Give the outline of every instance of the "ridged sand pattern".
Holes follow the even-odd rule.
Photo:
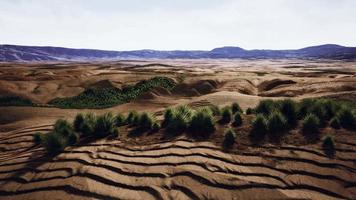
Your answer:
[[[260,147],[251,147],[251,151],[242,151],[237,154],[223,152],[220,147],[216,146],[209,142],[192,142],[184,138],[179,138],[173,141],[138,147],[132,146],[126,146],[118,140],[103,140],[71,147],[52,159],[44,157],[44,149],[32,143],[32,136],[36,131],[47,132],[53,127],[45,124],[1,133],[0,141],[0,199],[154,199],[356,199],[356,141],[337,141],[336,155],[333,159],[327,158],[321,149],[286,145],[280,146],[267,145]]]

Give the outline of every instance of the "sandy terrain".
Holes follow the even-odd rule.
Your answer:
[[[166,107],[182,104],[186,104],[196,107],[212,104],[222,106],[237,101],[243,109],[255,106],[261,99],[290,97],[298,100],[310,97],[328,97],[356,101],[356,62],[349,62],[322,60],[315,61],[297,60],[156,60],[152,61],[125,61],[105,63],[62,63],[38,64],[4,63],[0,64],[0,95],[15,95],[29,99],[45,107],[0,107],[0,198],[11,199],[356,199],[356,137],[355,132],[342,131],[336,132],[328,128],[324,131],[336,136],[337,155],[331,159],[324,155],[319,143],[313,144],[305,144],[298,137],[299,133],[292,133],[289,141],[280,145],[266,144],[260,147],[254,147],[249,144],[246,138],[248,127],[237,129],[239,143],[232,152],[224,152],[219,142],[222,136],[224,127],[219,127],[210,141],[193,141],[183,136],[172,140],[161,140],[163,133],[138,137],[129,137],[125,127],[121,128],[119,138],[108,138],[67,148],[65,152],[52,159],[45,156],[43,148],[33,145],[32,136],[36,131],[45,132],[50,130],[55,120],[59,118],[71,119],[79,112],[89,112],[102,113],[110,111],[126,113],[131,110],[150,111],[161,117]],[[44,106],[53,98],[73,96],[78,94],[94,84],[113,84],[117,88],[159,75],[174,78],[178,82],[184,75],[184,80],[171,93],[158,89],[142,95],[136,101],[104,109],[62,109]]]

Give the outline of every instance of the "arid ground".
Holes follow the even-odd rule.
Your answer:
[[[93,112],[98,114],[109,112],[125,114],[132,110],[152,112],[161,120],[165,108],[178,105],[188,105],[194,108],[207,105],[225,106],[237,101],[243,109],[256,106],[261,99],[276,99],[291,98],[297,100],[315,97],[326,97],[334,99],[356,102],[356,62],[324,60],[152,60],[148,61],[132,61],[77,63],[49,63],[45,64],[0,63],[0,95],[22,97],[30,100],[39,106],[12,106],[0,107],[0,199],[324,199],[356,199],[356,133],[345,129],[335,130],[328,127],[322,130],[323,135],[333,135],[336,143],[336,155],[331,158],[325,155],[321,148],[320,141],[311,143],[300,134],[298,130],[292,130],[279,144],[267,142],[259,146],[252,145],[248,138],[250,116],[243,116],[243,125],[235,129],[237,136],[236,143],[231,151],[227,152],[222,149],[221,142],[226,125],[218,125],[216,130],[209,140],[195,141],[183,135],[169,140],[163,138],[163,131],[131,137],[126,127],[120,127],[118,138],[107,138],[66,148],[64,152],[53,158],[46,156],[42,147],[33,144],[32,135],[38,131],[45,133],[51,129],[56,119],[63,118],[72,120],[78,112]],[[131,102],[104,109],[64,109],[52,107],[46,103],[57,97],[68,97],[77,95],[90,87],[104,87],[108,85],[120,88],[156,76],[172,77],[178,84],[172,92],[159,88],[143,94]]]

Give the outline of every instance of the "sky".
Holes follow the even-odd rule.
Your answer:
[[[0,0],[0,44],[34,45],[39,46],[57,46],[75,48],[87,48],[111,50],[130,50],[145,49],[168,50],[209,50],[217,47],[228,46],[237,46],[247,49],[296,49],[308,46],[324,44],[338,44],[346,46],[356,46],[356,0]]]

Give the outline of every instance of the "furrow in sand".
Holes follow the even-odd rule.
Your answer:
[[[171,163],[163,163],[165,164],[161,163],[157,163],[155,164],[151,163],[147,163],[145,164],[149,166],[153,165],[157,165],[157,164],[165,166],[165,165],[170,166],[176,166],[176,164],[171,165],[173,164]],[[144,163],[133,163],[133,165],[141,165]],[[74,160],[74,161],[78,161],[79,163],[79,159],[77,158],[75,159]],[[298,182],[296,186],[299,186],[299,184]],[[330,180],[325,180],[324,182],[325,184],[325,181],[329,181]],[[86,164],[90,164],[88,163],[83,163]],[[113,160],[114,162],[116,161],[114,160]],[[111,160],[113,159],[108,159]],[[120,161],[123,162],[125,161]],[[326,177],[321,177],[324,178]],[[313,186],[316,187],[318,186]],[[106,160],[108,160],[107,158]],[[90,162],[89,160],[88,162]],[[327,178],[329,178],[328,176]],[[320,182],[319,180],[318,182]],[[307,185],[306,183],[305,185]],[[139,173],[138,174],[139,176]]]
[[[162,154],[154,155],[129,155],[113,151],[106,150],[102,151],[97,157],[102,159],[109,160],[126,164],[146,166],[162,165],[163,163],[157,160],[157,158],[163,158],[173,160],[177,160],[173,162],[164,162],[164,164],[173,166],[177,165],[178,158],[184,162],[185,160],[204,159],[210,163],[217,163],[214,165],[220,165],[216,162],[224,162],[225,164],[229,164],[229,168],[232,168],[233,166],[248,167],[255,167],[273,170],[268,173],[297,174],[311,176],[322,179],[329,179],[339,181],[346,183],[352,183],[354,179],[347,174],[342,177],[331,175],[334,173],[327,174],[323,174],[301,170],[297,166],[296,169],[288,169],[279,168],[261,163],[250,163],[247,159],[242,162],[237,160],[230,160],[226,158],[214,156],[215,155],[208,155],[200,153],[190,153],[186,154],[168,153],[162,152]],[[93,156],[93,152],[86,150],[75,150],[71,151],[67,151],[67,154],[62,155],[69,156],[76,156],[75,154],[79,155],[83,153],[88,154],[88,156]],[[27,163],[30,161],[24,161],[19,163],[6,164],[10,169],[15,170],[14,165]],[[5,173],[9,170],[1,170],[0,173]],[[330,171],[331,172],[335,172],[335,169]],[[130,157],[130,160],[126,159]],[[24,166],[20,166],[20,168]]]
[[[208,186],[214,189],[219,189],[237,191],[260,188],[263,189],[287,189],[291,190],[302,189],[306,189],[320,193],[326,195],[338,198],[347,198],[347,197],[329,190],[328,190],[314,186],[308,185],[303,184],[284,187],[275,185],[256,183],[250,183],[244,184],[244,183],[237,185],[229,183],[217,182],[217,180],[212,180],[208,179],[189,171],[181,171],[169,175],[169,179],[176,180],[180,178],[187,178],[192,180],[188,181],[188,180],[182,182],[188,183],[197,182],[201,184]],[[153,196],[157,199],[163,199],[160,193],[156,190],[148,186],[142,185],[143,182],[138,182],[139,185],[133,185],[127,184],[106,178],[102,176],[90,173],[86,173],[75,174],[77,175],[64,178],[50,178],[47,180],[39,181],[40,185],[51,185],[47,182],[55,180],[58,185],[58,180],[66,180],[73,177],[78,178],[78,177],[85,178],[85,180],[91,179],[93,181],[107,185],[122,188],[128,189],[134,191],[138,190],[147,192]],[[32,186],[39,190],[38,186],[33,185],[37,183],[31,183],[30,191],[33,189]],[[17,192],[23,192],[29,190],[17,190]],[[191,193],[185,191],[186,194],[191,196]],[[97,172],[98,170],[97,168],[92,170]],[[5,191],[0,190],[0,194]],[[233,182],[236,183],[236,181]]]

